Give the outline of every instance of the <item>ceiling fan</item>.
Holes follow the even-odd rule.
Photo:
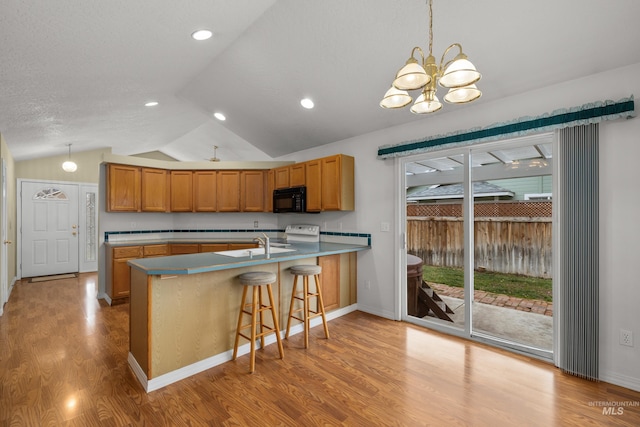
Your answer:
[[[217,156],[216,154],[219,147],[216,145],[214,145],[214,156],[210,158],[209,157],[209,161],[214,162],[219,162],[220,160]]]

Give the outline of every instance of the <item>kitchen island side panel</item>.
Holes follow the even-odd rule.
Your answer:
[[[135,358],[138,364],[149,378],[150,376],[149,349],[149,297],[148,290],[151,280],[151,276],[147,276],[144,272],[136,269],[131,269],[130,320],[130,332],[129,347],[130,351]]]
[[[242,286],[236,277],[240,274],[251,271],[266,271],[278,274],[278,263],[215,271],[194,275],[152,276],[151,295],[151,372],[150,379],[189,365],[227,351],[233,348],[242,291]],[[280,294],[277,280],[273,287],[274,296]]]

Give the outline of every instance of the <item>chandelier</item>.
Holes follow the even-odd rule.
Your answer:
[[[432,53],[433,36],[432,27],[432,0],[428,0],[429,10],[429,55],[425,58],[423,50],[419,47],[414,47],[409,58],[406,63],[397,73],[391,87],[385,94],[379,106],[390,109],[402,108],[414,101],[407,91],[421,89],[421,92],[410,110],[413,114],[423,114],[435,112],[441,109],[442,105],[436,95],[437,85],[450,89],[443,99],[448,103],[457,104],[467,103],[479,98],[482,94],[475,84],[480,79],[481,75],[463,52],[462,47],[459,43],[452,44],[445,50],[438,66]],[[452,49],[458,49],[459,53],[451,60],[445,63],[445,58]],[[415,58],[416,52],[420,55],[421,63]]]

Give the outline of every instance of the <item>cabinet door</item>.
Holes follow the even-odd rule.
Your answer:
[[[123,247],[113,248],[111,268],[111,293],[110,297],[115,300],[121,298],[128,297],[130,292],[130,268],[127,262],[133,259],[137,259],[143,257],[143,250],[141,246],[130,246],[128,247]]]
[[[225,251],[229,248],[227,243],[212,243],[210,244],[200,244],[199,248],[199,252],[205,253],[206,252],[212,252]]]
[[[327,157],[322,159],[322,185],[321,189],[322,195],[322,210],[340,210],[340,192],[341,188],[340,184],[341,178],[340,157],[336,156]]]
[[[122,259],[113,259],[112,281],[112,299],[122,298],[129,296],[130,290],[130,268],[127,262],[131,259],[124,258]]]
[[[244,212],[263,212],[265,209],[265,173],[261,170],[254,171],[241,171],[241,200],[242,204],[241,209]]]
[[[265,206],[265,212],[273,212],[273,194],[275,187],[275,174],[274,169],[267,171],[266,197]]]
[[[322,271],[320,275],[320,279],[323,299],[325,310],[327,311],[339,308],[340,304],[340,254],[324,256],[318,258],[318,265],[322,266]]]
[[[219,212],[240,212],[240,171],[218,171],[217,180],[217,203]]]
[[[141,210],[149,212],[168,212],[169,187],[168,176],[167,171],[162,169],[142,168],[141,171],[142,194],[141,203]]]
[[[306,184],[305,175],[306,177],[305,168],[305,163],[299,163],[290,166],[289,181],[290,179],[290,186],[293,187],[305,186]]]
[[[216,179],[217,175],[216,171],[195,171],[193,176],[194,192],[194,210],[197,212],[215,212],[217,208],[217,192]]]
[[[167,256],[170,254],[169,245],[167,244],[157,244],[153,245],[147,245],[143,246],[143,257],[146,258],[154,257]]]
[[[289,166],[285,166],[274,169],[275,177],[275,188],[277,189],[290,188],[290,171]]]
[[[307,192],[306,209],[309,212],[319,212],[322,208],[322,191],[321,168],[321,161],[318,159],[305,162],[306,188]]]
[[[198,244],[171,244],[170,247],[171,255],[186,254],[191,254],[198,253],[200,249]]]
[[[170,172],[170,192],[171,196],[170,201],[170,210],[173,212],[189,212],[193,211],[193,171],[174,171],[176,170]]]
[[[336,155],[321,159],[322,190],[322,210],[354,210],[354,158],[350,156],[340,155]]]
[[[139,167],[114,164],[108,164],[107,169],[107,182],[108,186],[107,193],[107,211],[112,212],[136,212],[140,210],[140,188],[141,184],[140,171]]]

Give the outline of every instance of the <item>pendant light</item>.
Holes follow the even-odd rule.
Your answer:
[[[71,145],[73,144],[67,144],[68,146],[68,160],[66,161],[62,164],[62,168],[65,172],[72,173],[76,171],[77,169],[77,164],[71,160],[70,156],[71,152]]]

